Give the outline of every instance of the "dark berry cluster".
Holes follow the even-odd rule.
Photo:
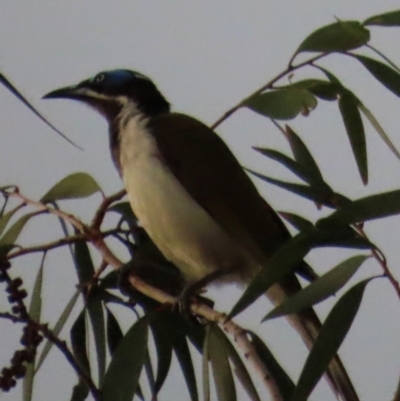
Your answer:
[[[41,342],[43,338],[39,331],[39,325],[31,320],[30,320],[23,300],[27,297],[27,292],[21,287],[23,283],[21,278],[11,279],[8,271],[10,264],[8,260],[0,260],[0,282],[4,282],[7,284],[6,291],[8,294],[8,300],[12,307],[12,313],[18,320],[27,322],[23,329],[23,334],[20,341],[24,348],[20,350],[16,350],[10,362],[10,366],[2,369],[0,373],[0,389],[7,391],[16,385],[16,379],[22,378],[26,372],[26,363],[33,362],[36,354],[37,347]]]

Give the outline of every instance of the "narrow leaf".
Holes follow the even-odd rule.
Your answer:
[[[339,107],[351,145],[352,149],[358,168],[361,177],[365,186],[368,182],[368,175],[367,154],[365,134],[363,124],[355,96],[351,92],[347,91],[342,93],[339,99]]]
[[[210,360],[209,351],[209,338],[211,329],[210,325],[206,325],[206,334],[204,340],[202,355],[203,355],[202,362],[202,368],[203,390],[203,401],[210,401],[210,382],[209,371],[209,358]]]
[[[107,342],[109,351],[111,356],[113,356],[119,344],[123,337],[123,333],[119,324],[113,313],[106,306],[107,324]]]
[[[121,202],[111,206],[108,210],[108,211],[112,211],[118,213],[123,216],[127,223],[131,225],[131,224],[136,225],[137,221],[137,219],[133,212],[132,208],[129,202]]]
[[[294,227],[299,231],[305,231],[311,229],[315,228],[314,227],[313,223],[306,219],[301,216],[292,213],[286,212],[281,212],[280,210],[279,215],[282,217],[287,221]]]
[[[370,32],[357,21],[340,21],[335,23],[321,27],[309,35],[301,44],[296,52],[296,53],[305,52],[340,52],[358,48],[366,44],[370,39]]]
[[[187,341],[184,335],[179,336],[175,335],[172,340],[173,340],[173,348],[176,356],[181,367],[182,372],[192,401],[199,401],[198,394],[197,385],[194,368]]]
[[[157,356],[157,372],[154,386],[155,394],[158,394],[164,383],[170,370],[172,358],[172,346],[170,336],[169,328],[170,327],[168,319],[169,314],[161,312],[154,316],[151,323],[151,328],[153,335]]]
[[[350,225],[352,224],[385,217],[398,214],[400,213],[400,190],[395,190],[389,192],[381,193],[356,200],[345,205],[327,217],[319,220],[316,225],[320,227],[337,227]]]
[[[276,384],[283,399],[283,400],[288,401],[292,395],[294,390],[295,386],[293,382],[289,376],[281,366],[265,343],[254,333],[250,331],[248,331],[252,345],[254,346],[257,355],[266,367],[269,373],[273,379]]]
[[[97,192],[101,192],[101,189],[96,181],[91,176],[86,173],[78,172],[79,173],[74,173],[66,177],[53,186],[41,199],[40,201],[44,203],[60,200],[69,199],[86,198]]]
[[[400,10],[395,10],[397,11],[393,11],[377,15],[370,17],[363,22],[363,25],[373,25],[389,27],[396,26],[400,26]]]
[[[58,336],[63,328],[69,317],[78,299],[80,294],[80,290],[77,290],[72,297],[61,314],[54,327],[52,330],[55,335]],[[45,360],[47,356],[53,345],[53,343],[47,340],[46,342],[36,364],[35,372],[37,372],[42,364]]]
[[[306,146],[299,136],[286,124],[286,136],[288,140],[294,157],[298,164],[306,171],[308,176],[313,179],[307,182],[323,183],[324,181],[321,173],[318,166],[313,157],[311,153]]]
[[[37,214],[34,212],[25,215],[19,218],[5,233],[0,239],[0,245],[13,245],[17,240],[19,236],[26,224],[30,219],[31,218]]]
[[[106,366],[106,341],[105,322],[104,315],[103,304],[100,298],[95,294],[90,294],[87,304],[87,308],[90,320],[92,326],[95,343],[98,367],[99,383],[101,384],[104,378]]]
[[[257,151],[263,155],[269,158],[278,162],[283,165],[287,168],[293,173],[301,179],[306,182],[310,182],[310,177],[305,169],[298,163],[294,160],[282,153],[272,149],[265,148],[253,147],[253,149]]]
[[[400,153],[395,146],[384,130],[370,110],[360,101],[358,103],[358,107],[360,110],[365,116],[389,148],[400,161]]]
[[[35,109],[32,105],[16,88],[4,75],[0,73],[0,82],[26,106],[30,110],[40,119],[53,130],[68,142],[77,148],[81,150],[83,149],[78,146],[73,142],[54,126],[40,113]]]
[[[86,400],[89,395],[89,389],[85,383],[81,380],[79,380],[77,384],[73,387],[72,395],[70,399],[70,401],[82,401]]]
[[[0,218],[0,235],[2,234],[12,216],[19,210],[18,208],[14,208],[2,216]]]
[[[223,344],[228,355],[229,359],[232,363],[234,367],[234,372],[236,376],[241,383],[243,387],[252,401],[260,401],[260,398],[255,387],[250,375],[235,348],[227,337],[225,333],[216,324],[213,328],[218,336],[220,340]]]
[[[354,286],[340,298],[329,314],[324,323],[304,366],[291,401],[306,401],[314,388],[326,370],[333,357],[336,355],[339,348],[348,332],[357,313],[367,284],[375,277],[364,280]]]
[[[314,239],[310,236],[303,234],[299,234],[282,245],[263,267],[256,276],[250,283],[229,314],[230,319],[231,318],[241,312],[251,304],[270,288],[270,286],[284,278],[288,274],[302,261],[311,248]]]
[[[295,314],[311,306],[316,304],[337,293],[350,279],[355,273],[361,265],[369,256],[359,255],[350,258],[344,261],[316,280],[303,289],[287,299],[281,304],[275,308],[264,317],[262,321],[275,318],[289,314]]]
[[[87,374],[90,374],[90,365],[88,357],[87,348],[87,342],[85,308],[78,316],[73,325],[70,332],[71,340],[71,344],[74,356],[81,367]]]
[[[74,244],[74,257],[75,265],[80,285],[84,287],[88,285],[91,281],[95,272],[94,266],[87,243],[81,239]]]
[[[395,70],[389,66],[381,62],[371,58],[365,56],[355,55],[351,56],[355,58],[362,63],[367,70],[384,86],[397,96],[400,96],[400,74]]]
[[[42,293],[43,273],[44,267],[45,253],[44,253],[41,264],[36,277],[33,289],[32,296],[29,308],[29,315],[35,322],[40,322],[42,307]],[[33,361],[25,364],[26,368],[26,373],[23,380],[23,401],[32,401],[33,388],[35,372],[35,361]]]
[[[337,100],[338,94],[342,88],[338,85],[329,81],[322,80],[316,79],[307,79],[305,80],[298,81],[284,87],[289,89],[294,88],[307,90],[315,96],[323,100],[332,101]]]
[[[226,344],[221,338],[214,326],[214,324],[210,324],[210,332],[208,342],[208,352],[213,372],[213,376],[216,388],[217,396],[219,401],[234,401],[237,399],[234,381],[230,364],[229,362]]]
[[[305,114],[314,109],[317,105],[317,98],[305,89],[280,89],[266,92],[250,98],[246,101],[245,106],[258,113],[267,117],[279,120],[287,120],[295,118],[298,114],[303,113]]]
[[[148,318],[142,318],[134,323],[121,341],[111,361],[104,378],[103,385],[101,390],[103,395],[103,401],[131,401],[137,388],[141,371],[146,358],[148,338]]]
[[[268,183],[272,184],[296,194],[300,196],[313,201],[320,205],[324,205],[330,207],[335,207],[336,202],[332,202],[340,195],[334,193],[328,186],[309,186],[301,184],[291,183],[275,179],[262,174],[256,172],[246,168],[246,171]]]

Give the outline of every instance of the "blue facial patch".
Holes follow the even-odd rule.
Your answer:
[[[90,79],[91,82],[107,86],[122,86],[129,83],[131,81],[136,79],[149,80],[147,77],[137,72],[125,69],[118,69],[112,70],[102,72]]]

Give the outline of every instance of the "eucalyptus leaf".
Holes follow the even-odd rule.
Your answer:
[[[26,224],[32,217],[36,215],[36,213],[34,212],[25,215],[19,218],[4,234],[0,239],[0,245],[13,245],[17,240],[19,236]]]
[[[290,127],[291,126],[286,125],[286,136],[288,140],[294,157],[297,162],[307,173],[309,183],[316,183],[324,185],[325,184],[320,170],[315,160],[303,141],[301,139]]]
[[[400,161],[400,153],[397,149],[384,130],[370,110],[359,100],[358,103],[358,107],[360,110],[369,121],[374,128],[389,148]]]
[[[254,384],[249,373],[241,359],[235,348],[227,337],[224,331],[220,329],[218,325],[214,325],[213,328],[216,334],[220,340],[223,344],[230,360],[234,367],[234,372],[236,376],[252,401],[260,401],[260,398],[258,394]]]
[[[235,385],[231,368],[228,356],[229,354],[227,349],[226,342],[221,340],[221,337],[215,327],[215,324],[210,324],[210,331],[208,341],[208,353],[213,372],[213,376],[217,394],[218,401],[234,401],[237,399]]]
[[[281,304],[276,307],[263,318],[263,321],[291,314],[295,314],[322,301],[335,294],[346,284],[368,257],[364,255],[358,255],[350,258],[344,261],[319,278],[300,291],[288,298]]]
[[[257,355],[265,366],[276,384],[279,390],[281,396],[284,401],[289,401],[295,387],[294,383],[276,359],[270,350],[264,342],[253,332],[247,331],[248,335],[250,336],[250,340],[255,350]]]
[[[288,85],[283,88],[290,89],[304,89],[308,91],[317,97],[323,100],[332,101],[337,100],[338,94],[340,93],[341,89],[340,85],[338,85],[329,81],[317,79],[307,79],[294,82]]]
[[[295,228],[299,231],[306,231],[310,229],[313,229],[314,227],[313,223],[299,215],[287,212],[284,212],[280,211],[279,214],[282,217],[287,221]]]
[[[58,336],[63,328],[69,317],[78,299],[80,294],[80,290],[76,290],[64,309],[52,330],[54,335]],[[53,342],[47,340],[39,357],[36,366],[35,371],[37,372],[45,360],[53,345]]]
[[[280,120],[289,120],[294,118],[301,113],[306,114],[317,106],[317,99],[309,91],[302,89],[282,89],[265,92],[252,97],[246,101],[245,106],[249,108],[253,111],[273,119]]]
[[[73,387],[72,395],[70,399],[70,401],[82,401],[86,400],[89,395],[89,389],[85,383],[81,380],[79,380],[77,384]]]
[[[81,367],[86,373],[90,375],[90,364],[88,356],[87,344],[86,321],[86,312],[84,308],[80,313],[72,326],[70,333],[72,350],[75,358]]]
[[[335,305],[329,314],[324,323],[303,368],[298,382],[293,394],[291,401],[306,401],[314,388],[328,367],[329,363],[332,361],[349,330],[360,306],[366,285],[375,277],[364,280],[357,284],[344,294]]]
[[[368,171],[367,156],[366,141],[363,123],[359,112],[357,99],[351,92],[347,91],[342,93],[339,99],[339,107],[350,142],[352,149],[362,181],[365,186],[368,182]]]
[[[307,171],[298,163],[294,160],[282,153],[272,149],[265,148],[253,147],[253,149],[257,151],[263,155],[269,158],[278,162],[283,165],[287,168],[293,173],[304,181],[309,183],[310,179]]]
[[[371,25],[382,26],[387,27],[400,26],[400,10],[398,10],[394,11],[388,12],[370,17],[363,22],[363,25]]]
[[[148,338],[148,320],[145,316],[133,324],[119,344],[107,370],[101,390],[103,395],[102,401],[131,401],[138,386],[140,374],[146,358]]]
[[[277,250],[269,260],[267,264],[262,268],[250,283],[240,298],[236,303],[229,314],[230,319],[231,318],[243,311],[270,288],[273,284],[283,279],[288,274],[293,271],[296,266],[302,261],[311,248],[315,239],[311,236],[300,233],[288,241]]]
[[[7,225],[11,218],[18,210],[17,208],[13,208],[15,209],[11,210],[2,216],[0,218],[0,235],[2,234]]]
[[[210,332],[211,330],[210,325],[206,325],[206,334],[204,339],[202,355],[203,356],[202,361],[202,369],[203,391],[203,401],[210,401],[210,388],[209,365],[209,358],[210,360],[209,351],[209,342]]]
[[[110,355],[113,356],[119,344],[123,337],[123,333],[119,324],[116,318],[109,308],[106,307],[107,325],[107,342]]]
[[[358,48],[366,44],[370,39],[370,32],[357,21],[338,21],[338,22],[327,25],[318,29],[309,35],[301,44],[296,52],[296,53],[305,52],[339,52],[346,51]]]
[[[315,225],[319,227],[340,227],[375,219],[382,218],[398,214],[400,213],[400,190],[396,190],[369,196],[359,199],[344,205],[327,217],[319,220]]]
[[[361,62],[366,69],[384,86],[397,96],[400,96],[400,74],[394,69],[386,64],[374,59],[365,56],[357,55],[351,55],[356,59]]]
[[[43,203],[67,199],[72,199],[85,198],[90,196],[97,192],[101,192],[101,189],[97,182],[89,174],[81,172],[77,172],[67,176],[56,184],[39,200]]]

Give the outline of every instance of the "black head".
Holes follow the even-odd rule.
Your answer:
[[[113,121],[125,105],[129,103],[133,103],[141,113],[151,116],[169,112],[170,105],[158,90],[154,83],[148,78],[140,73],[125,69],[119,69],[101,72],[94,76],[75,85],[61,88],[47,94],[42,98],[64,98],[82,101],[94,108],[106,117],[109,121]]]

